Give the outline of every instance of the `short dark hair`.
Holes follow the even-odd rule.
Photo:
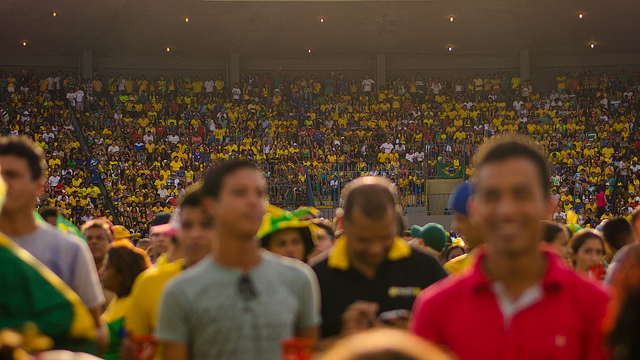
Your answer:
[[[348,184],[343,193],[343,215],[345,220],[349,221],[357,208],[366,217],[370,219],[380,219],[389,213],[390,210],[397,211],[396,208],[397,203],[396,198],[397,195],[393,185],[388,179],[380,177],[367,176],[355,180]],[[397,222],[396,213],[394,213],[394,222]]]
[[[473,160],[476,169],[479,169],[485,165],[491,163],[505,160],[516,157],[525,158],[534,163],[538,171],[538,176],[546,197],[550,196],[550,174],[547,160],[539,146],[524,136],[513,134],[505,134],[490,139],[484,146],[480,147]]]
[[[0,137],[0,155],[10,155],[25,159],[27,161],[31,174],[32,181],[34,180],[42,178],[47,166],[44,157],[44,151],[30,139],[24,136],[16,137],[4,137]]]
[[[633,239],[633,234],[632,229],[629,223],[625,218],[621,217],[613,217],[604,223],[602,227],[602,234],[605,241],[611,248],[618,250],[629,243],[629,241]]]
[[[180,208],[187,207],[199,207],[202,203],[202,196],[201,192],[202,188],[201,183],[196,184],[189,187],[185,190],[185,194],[183,196],[180,200],[179,205]]]
[[[60,210],[56,207],[52,207],[48,206],[40,209],[39,214],[43,219],[45,219],[52,216],[57,217],[60,212]]]
[[[564,232],[569,239],[571,237],[571,233],[567,227],[563,225],[549,220],[541,221],[542,232],[542,236],[541,240],[547,243],[552,243],[554,239],[559,233]]]
[[[229,160],[222,163],[208,171],[204,178],[204,180],[201,191],[203,196],[217,198],[219,197],[224,181],[224,179],[232,173],[245,168],[252,169],[259,171],[255,164],[245,160]]]

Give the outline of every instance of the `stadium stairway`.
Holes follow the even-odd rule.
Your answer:
[[[86,159],[90,166],[90,170],[87,175],[89,181],[94,182],[100,190],[104,200],[106,208],[112,215],[112,221],[115,226],[121,224],[121,218],[119,213],[113,205],[111,197],[107,191],[101,176],[98,172],[97,167],[98,163],[96,158],[91,153],[89,148],[86,142],[84,134],[81,127],[76,118],[74,109],[70,108],[70,112],[77,138],[81,146]],[[95,171],[97,176],[93,176]],[[107,217],[105,213],[101,215]]]

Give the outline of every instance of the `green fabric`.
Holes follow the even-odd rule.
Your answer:
[[[102,355],[104,359],[109,360],[119,360],[120,358],[119,354],[122,340],[121,341],[122,336],[121,336],[123,329],[124,321],[124,317],[118,319],[115,321],[107,323],[109,334],[110,341],[109,346],[105,354]]]
[[[411,235],[416,238],[421,238],[424,242],[424,244],[430,247],[439,252],[443,250],[446,245],[448,238],[446,231],[442,225],[435,223],[429,223],[421,227],[415,224],[411,228]]]
[[[438,161],[436,165],[437,178],[461,178],[463,173],[463,166],[456,167],[451,163],[445,163]]]
[[[86,241],[86,239],[80,230],[74,225],[65,218],[62,214],[58,214],[56,227],[62,231],[62,232],[74,235]],[[45,222],[38,212],[34,210],[33,215],[37,223],[43,223]]]
[[[10,328],[19,330],[28,322],[35,323],[42,332],[53,339],[55,348],[76,351],[95,352],[95,347],[92,341],[80,339],[72,339],[69,334],[74,317],[74,309],[72,304],[48,281],[35,269],[17,256],[8,248],[0,245],[0,288],[5,290],[0,298],[0,328]]]

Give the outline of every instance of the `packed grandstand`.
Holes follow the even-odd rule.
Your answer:
[[[423,75],[391,77],[384,82],[367,76],[352,80],[341,74],[308,74],[299,76],[263,73],[245,74],[237,85],[225,82],[220,75],[205,78],[168,75],[154,77],[93,73],[93,79],[70,73],[37,74],[33,70],[1,74],[2,136],[28,135],[45,150],[48,170],[44,193],[38,200],[40,206],[56,206],[77,226],[97,217],[104,217],[142,234],[158,211],[172,212],[188,186],[202,178],[205,171],[221,160],[239,158],[251,160],[263,168],[268,181],[270,202],[287,209],[305,205],[330,208],[337,207],[341,188],[352,179],[367,174],[387,176],[400,188],[404,208],[427,207],[427,179],[470,177],[474,172],[469,160],[477,148],[491,136],[506,132],[524,133],[536,140],[547,152],[552,169],[553,196],[559,200],[553,219],[564,224],[571,209],[575,212],[582,227],[596,227],[600,221],[618,214],[626,217],[640,202],[640,182],[638,178],[640,143],[636,128],[640,74],[597,74],[587,69],[574,73],[556,75],[557,89],[545,92],[535,90],[530,82],[506,71],[463,79],[441,79]]]

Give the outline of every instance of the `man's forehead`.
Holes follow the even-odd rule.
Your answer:
[[[503,160],[490,162],[483,165],[477,169],[475,185],[477,190],[481,190],[498,186],[512,186],[518,184],[531,184],[539,182],[539,178],[535,164],[531,161],[527,159],[519,157],[513,157]]]

